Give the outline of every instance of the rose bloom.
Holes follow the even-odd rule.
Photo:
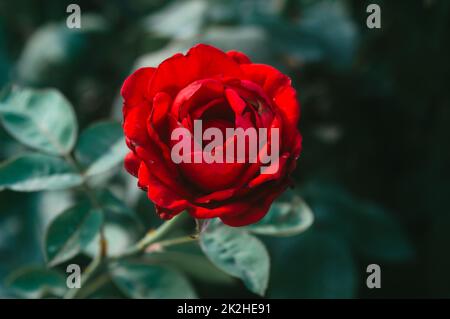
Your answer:
[[[299,104],[290,79],[271,66],[252,63],[246,55],[237,51],[224,52],[211,46],[200,44],[190,49],[186,55],[177,54],[163,61],[157,68],[149,67],[140,68],[125,80],[121,92],[124,99],[123,110],[124,121],[123,126],[128,147],[132,151],[125,157],[125,169],[138,178],[138,186],[146,191],[149,199],[153,202],[160,217],[164,219],[169,219],[185,210],[195,218],[206,219],[218,217],[226,224],[232,226],[242,226],[257,222],[267,213],[272,203],[290,184],[289,175],[294,169],[301,150],[301,136],[297,128],[299,117]],[[279,157],[277,170],[270,174],[260,174],[261,162],[205,163],[173,163],[170,150],[178,142],[171,139],[171,133],[174,129],[183,127],[192,132],[194,120],[202,120],[204,130],[212,126],[224,131],[228,128],[279,128]]]

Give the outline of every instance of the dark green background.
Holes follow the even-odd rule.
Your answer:
[[[316,224],[305,233],[293,238],[265,240],[271,251],[272,269],[268,296],[273,297],[320,297],[324,298],[381,297],[450,297],[450,150],[448,141],[450,137],[450,44],[450,2],[442,0],[414,1],[362,1],[250,0],[182,1],[108,0],[76,1],[81,7],[83,19],[82,30],[75,31],[65,28],[66,6],[74,1],[46,0],[0,0],[0,86],[12,83],[35,87],[55,87],[61,90],[75,106],[81,129],[96,120],[111,117],[121,119],[120,85],[138,65],[156,66],[161,60],[198,42],[213,44],[225,50],[236,49],[247,53],[254,61],[273,65],[291,76],[301,103],[300,129],[304,137],[302,154],[295,172],[296,188],[311,206],[316,216]],[[0,297],[12,296],[2,282],[8,273],[20,266],[43,262],[42,245],[43,228],[72,199],[70,192],[53,192],[30,194],[2,191],[0,195]],[[251,296],[241,285],[219,289],[203,283],[195,283],[201,297]],[[137,193],[136,209],[148,228],[158,223],[144,193]],[[366,266],[372,263],[380,264],[382,271],[382,289],[366,289]],[[382,8],[382,29],[366,28],[366,5],[377,2]],[[3,160],[23,151],[0,127],[0,159]],[[124,188],[124,174],[120,173],[108,183],[126,199],[130,191]]]

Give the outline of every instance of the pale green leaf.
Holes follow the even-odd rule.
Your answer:
[[[50,225],[47,231],[45,241],[45,249],[48,263],[52,266],[68,260],[75,256],[88,246],[96,236],[100,229],[103,221],[103,215],[101,211],[95,209],[91,209],[89,204],[82,202],[82,203],[68,209],[55,218]]]
[[[270,259],[267,251],[263,243],[255,237],[244,231],[219,224],[214,222],[208,226],[206,230],[201,234],[200,240],[201,248],[207,256],[218,268],[232,276],[236,277],[242,280],[248,289],[257,294],[264,295],[267,288],[269,277]]]
[[[85,175],[91,176],[105,172],[118,165],[123,163],[124,158],[128,151],[125,143],[123,131],[120,123],[114,122],[100,122],[91,126],[81,133],[76,147],[75,154],[77,159],[86,169]]]
[[[32,153],[28,153],[20,156],[0,164],[0,188],[6,188],[17,191],[30,191],[51,190],[62,189],[76,186],[82,184],[82,178],[70,165],[60,158],[47,155]]]
[[[262,220],[257,223],[244,227],[251,232],[263,235],[282,236],[291,236],[299,234],[306,230],[312,225],[314,218],[312,211],[306,203],[300,197],[294,197],[291,202],[284,202],[274,203],[271,207],[268,213]]]
[[[61,297],[63,295],[67,288],[65,279],[63,275],[54,270],[48,269],[41,267],[29,267],[25,268],[22,268],[13,273],[8,277],[7,282],[8,286],[14,293],[20,297],[33,299],[51,296]]]
[[[77,124],[74,112],[70,103],[63,95],[56,90],[50,89],[41,90],[13,88],[0,100],[0,119],[7,132],[20,142],[28,146],[47,153],[57,155],[61,155],[69,153],[73,147],[76,139],[77,131]]]
[[[186,278],[179,272],[169,268],[149,264],[133,262],[123,262],[111,270],[111,275],[114,282],[125,294],[131,298],[140,299],[189,299],[196,298],[196,294],[193,288]]]

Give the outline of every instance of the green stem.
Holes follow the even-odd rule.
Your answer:
[[[71,289],[65,294],[64,299],[73,299],[78,297],[83,288],[83,287],[88,281],[95,273],[97,271],[103,260],[103,258],[100,254],[95,258],[93,260],[88,266],[82,275],[81,280],[81,288],[78,289],[74,288]]]
[[[120,255],[113,257],[112,259],[116,260],[137,255],[138,255],[144,252],[146,248],[152,244],[156,243],[169,233],[171,231],[172,231],[182,218],[183,218],[181,213],[170,220],[161,225],[160,227],[153,231],[148,232],[144,237],[133,246],[126,251]]]
[[[84,192],[91,202],[95,208],[103,211],[102,205],[95,195],[95,192],[90,186],[83,175],[83,170],[75,159],[71,154],[66,154],[64,157],[65,160],[76,169],[79,173],[83,177],[81,186]],[[107,243],[104,232],[104,224],[102,223],[100,230],[100,243],[99,241],[100,249],[100,254],[103,259],[107,254]]]
[[[192,236],[188,236],[175,238],[161,241],[160,241],[154,244],[159,246],[157,247],[159,248],[164,248],[175,245],[187,243],[191,242],[196,241],[198,240],[198,236],[194,235]]]
[[[86,298],[93,294],[96,291],[110,281],[110,277],[109,273],[103,273],[96,277],[95,280],[92,280],[91,283],[86,286],[83,290],[78,293],[77,297],[80,298]]]
[[[86,180],[82,169],[78,163],[72,155],[69,154],[64,156],[64,158],[69,164],[73,166],[75,170],[77,170],[79,174],[83,177],[81,186],[83,190],[86,194],[94,207],[97,208],[101,209],[101,205],[97,198],[96,198],[94,190],[89,185]]]
[[[88,266],[85,271],[82,275],[81,282],[81,287],[91,278],[100,266],[107,255],[107,242],[105,236],[104,228],[104,224],[102,223],[100,230],[99,249],[99,253],[92,261]],[[88,197],[92,204],[96,209],[103,210],[101,205],[95,194],[94,190],[90,187],[86,180],[83,176],[83,180],[81,186],[84,191]],[[77,162],[72,155],[68,154],[63,157],[71,165],[82,175],[83,173],[81,168]],[[64,298],[69,299],[76,298],[82,289],[83,288],[78,289],[70,289],[64,297]]]

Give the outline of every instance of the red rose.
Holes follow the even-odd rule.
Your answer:
[[[298,131],[299,107],[295,91],[292,87],[290,79],[271,66],[253,63],[242,53],[233,51],[225,53],[211,46],[200,44],[189,50],[186,55],[177,54],[161,63],[157,68],[148,67],[139,69],[126,79],[122,88],[124,121],[123,125],[127,144],[131,151],[125,158],[125,168],[138,179],[138,185],[147,192],[149,199],[153,201],[161,218],[169,219],[186,209],[193,217],[201,219],[219,217],[226,225],[241,226],[257,222],[266,214],[272,202],[289,184],[289,174],[295,167],[301,148],[301,136]],[[275,149],[272,136],[274,127],[279,134],[279,139],[275,138],[275,142],[279,143],[279,160],[269,163],[269,173],[262,173],[261,167],[265,164],[259,159],[250,163],[248,154],[241,160],[208,163],[203,160],[199,162],[174,162],[172,151],[178,140],[173,140],[173,132],[177,129],[183,129],[191,133],[192,154],[179,153],[192,159],[199,150],[195,149],[194,122],[202,120],[202,129],[215,128],[224,133],[228,129],[268,129],[267,141],[263,147],[268,152]],[[209,153],[218,155],[219,149],[228,155],[227,143],[236,140],[235,136]],[[236,148],[235,157],[239,154]]]

